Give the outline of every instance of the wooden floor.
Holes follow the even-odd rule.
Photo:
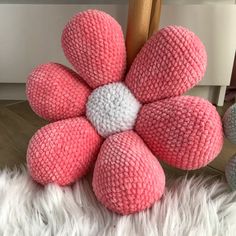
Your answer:
[[[0,101],[0,168],[18,166],[25,163],[26,152],[29,140],[32,136],[40,127],[44,126],[47,122],[37,116],[31,109],[26,101]],[[206,173],[223,173],[215,168],[207,167],[200,170],[190,172],[190,176],[192,174],[205,172]],[[176,175],[181,175],[187,172],[174,169],[165,165],[164,166],[165,170],[169,173]]]
[[[12,167],[26,162],[25,161],[27,147],[29,140],[36,130],[45,125],[47,122],[38,117],[30,108],[27,102],[23,101],[4,101],[0,100],[0,168],[7,167],[5,166]]]

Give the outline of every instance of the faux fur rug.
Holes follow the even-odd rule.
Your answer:
[[[0,172],[0,235],[34,236],[41,235],[45,236],[52,235],[66,235],[71,236],[75,235],[94,236],[106,235],[119,236],[149,235],[180,236],[215,236],[220,235],[228,236],[235,235],[236,231],[236,193],[230,192],[223,177],[215,177],[211,176],[207,177],[201,176],[188,178],[182,177],[168,182],[165,194],[161,201],[155,204],[150,210],[131,216],[121,216],[114,214],[107,210],[98,203],[95,198],[88,180],[84,179],[76,183],[71,187],[61,188],[55,185],[51,185],[44,188],[34,183],[24,169],[11,171],[6,169]]]

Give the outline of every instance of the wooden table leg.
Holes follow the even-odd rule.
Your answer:
[[[162,0],[153,0],[152,5],[152,9],[151,13],[149,29],[149,33],[148,37],[151,37],[154,32],[158,31],[159,27],[161,11]]]
[[[152,6],[152,0],[129,0],[128,22],[127,29],[126,38],[127,58],[127,62],[128,68],[129,68],[133,61],[135,57],[141,48],[148,38],[150,21]]]

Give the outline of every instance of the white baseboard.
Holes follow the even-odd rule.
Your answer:
[[[0,83],[0,100],[26,100],[25,89],[25,83]]]
[[[197,86],[192,89],[188,92],[186,94],[194,96],[198,96],[208,100],[212,103],[217,105],[218,106],[222,106],[223,104],[224,99],[225,95],[225,86]],[[0,100],[24,100],[26,99],[25,90],[25,84],[23,83],[0,83]]]
[[[223,106],[224,102],[225,95],[226,91],[226,86],[196,86],[186,93],[187,95],[198,96],[203,98],[218,106]]]

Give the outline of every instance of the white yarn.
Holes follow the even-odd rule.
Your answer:
[[[112,83],[95,89],[89,97],[86,107],[86,113],[87,117],[95,127],[100,135],[106,137],[112,134],[122,131],[128,130],[133,128],[137,115],[141,105],[140,104],[128,88],[122,83],[118,82],[119,83]]]

